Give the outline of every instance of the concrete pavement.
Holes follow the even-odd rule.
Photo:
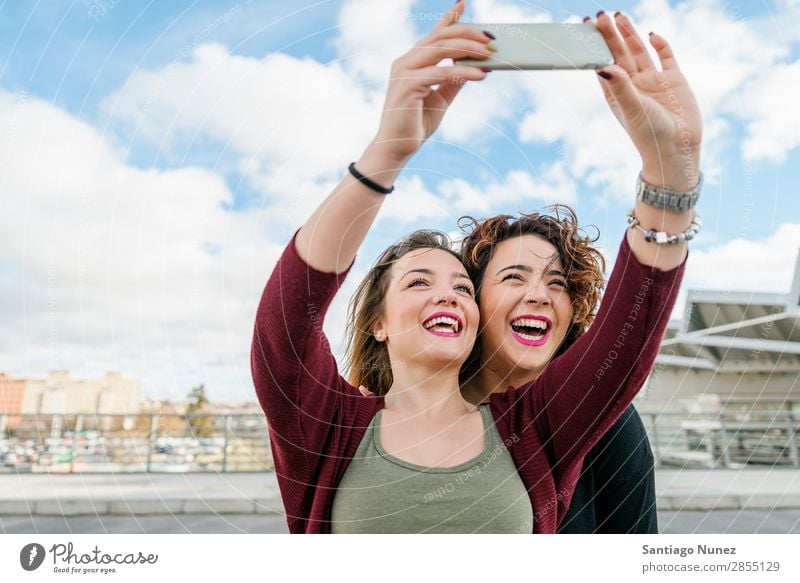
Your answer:
[[[157,515],[257,514],[274,515],[283,513],[275,475],[268,473],[107,474],[0,474],[0,516]],[[747,468],[741,470],[659,469],[656,475],[658,507],[660,511],[698,511],[723,510],[800,509],[800,470],[777,468]]]
[[[198,533],[213,534],[238,533],[265,534],[281,534],[289,532],[283,515],[226,514],[184,514],[180,515],[120,516],[96,515],[66,516],[0,516],[0,534],[114,534],[118,533],[135,534],[147,533],[160,534]],[[658,511],[659,533],[667,534],[800,534],[800,510],[729,510],[725,511],[684,511],[680,512]]]

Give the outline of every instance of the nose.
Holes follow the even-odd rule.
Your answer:
[[[439,304],[443,303],[447,305],[455,306],[458,302],[458,297],[455,291],[451,289],[433,297],[434,304]]]
[[[532,284],[531,285],[526,292],[524,299],[525,303],[538,303],[547,305],[551,303],[551,302],[547,287],[544,281],[541,280]]]

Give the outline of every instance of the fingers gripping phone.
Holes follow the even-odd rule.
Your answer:
[[[458,59],[457,64],[487,68],[497,70],[597,69],[614,63],[613,57],[602,35],[592,23],[517,23],[513,24],[497,23],[464,23],[465,25],[488,31],[497,37],[490,43],[498,50],[489,58],[484,60],[476,59]]]

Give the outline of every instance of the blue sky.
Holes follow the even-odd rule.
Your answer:
[[[328,2],[132,2],[124,0],[51,1],[0,4],[0,162],[5,169],[0,224],[0,314],[8,324],[0,338],[0,369],[35,377],[57,368],[92,377],[112,369],[143,380],[147,395],[183,396],[193,384],[205,382],[214,398],[251,398],[247,351],[256,300],[281,247],[361,152],[377,127],[389,64],[429,28],[448,3],[403,0]],[[800,130],[796,96],[800,90],[800,35],[788,25],[800,12],[798,0],[668,2],[649,0],[607,6],[591,2],[526,2],[475,0],[466,17],[481,21],[557,21],[617,8],[631,14],[644,31],[655,29],[672,41],[680,63],[696,91],[706,121],[703,160],[707,183],[698,209],[706,225],[693,245],[685,288],[787,292],[800,241]],[[480,87],[466,87],[437,134],[410,163],[366,243],[325,327],[336,345],[341,339],[346,295],[384,245],[416,228],[434,227],[453,232],[458,215],[537,210],[554,201],[574,206],[582,223],[597,225],[608,260],[612,262],[625,227],[625,211],[632,205],[637,161],[590,72],[496,72]]]

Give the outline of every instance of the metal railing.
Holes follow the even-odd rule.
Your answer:
[[[93,473],[154,472],[253,472],[272,470],[273,466],[266,421],[262,414],[190,415],[164,414],[138,415],[0,415],[0,472]],[[669,412],[652,413],[640,410],[658,466],[722,468],[740,468],[753,465],[800,467],[798,440],[800,416],[796,410],[756,409],[752,407],[738,411],[726,407],[725,412],[696,414]]]
[[[139,415],[4,415],[0,416],[0,471],[9,472],[75,473],[164,472],[253,472],[271,470],[273,466],[266,423],[263,414],[191,415],[165,414]]]
[[[800,467],[800,457],[798,453],[798,433],[800,429],[800,417],[794,411],[760,411],[692,414],[664,412],[660,413],[640,413],[644,420],[657,465],[665,466],[720,468],[741,468],[751,465],[760,465]]]

